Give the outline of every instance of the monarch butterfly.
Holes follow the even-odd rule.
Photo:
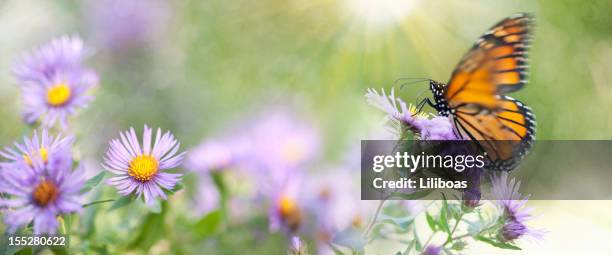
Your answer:
[[[535,138],[535,117],[530,108],[521,102],[504,94],[520,90],[527,82],[527,52],[530,42],[534,19],[530,14],[519,13],[500,21],[479,38],[474,45],[460,61],[453,72],[447,85],[430,79],[430,87],[435,103],[427,99],[420,103],[421,108],[425,102],[437,110],[441,116],[450,116],[455,133],[459,137],[475,141],[481,151],[485,151],[489,160],[488,169],[507,171],[514,169],[520,160],[530,149]]]

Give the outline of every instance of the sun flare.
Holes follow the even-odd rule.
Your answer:
[[[384,28],[400,22],[405,18],[410,15],[415,8],[416,1],[412,0],[345,0],[343,3],[352,16],[360,19],[373,27]]]

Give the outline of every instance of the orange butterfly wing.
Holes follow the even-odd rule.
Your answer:
[[[535,119],[531,110],[519,101],[502,94],[520,90],[527,82],[527,49],[529,45],[533,21],[532,17],[526,14],[518,14],[503,20],[494,26],[480,38],[468,53],[462,59],[453,73],[449,82],[444,91],[444,99],[452,110],[451,114],[456,131],[461,137],[477,141],[480,148],[487,153],[493,169],[509,170],[514,168],[522,156],[530,149],[535,133]]]
[[[535,130],[536,126],[535,117],[530,108],[519,101],[508,96],[500,96],[500,107],[492,111],[488,111],[481,108],[464,106],[457,108],[452,116],[456,132],[463,137],[472,140],[477,141],[478,145],[482,151],[487,152],[487,156],[491,162],[493,169],[514,169],[520,160],[529,150],[535,137]]]
[[[480,38],[472,48],[462,59],[453,73],[445,91],[445,98],[451,108],[455,108],[462,104],[476,104],[486,108],[493,109],[500,106],[497,95],[516,91],[527,83],[527,49],[529,45],[533,21],[532,17],[526,14],[519,14],[503,20],[494,26]]]

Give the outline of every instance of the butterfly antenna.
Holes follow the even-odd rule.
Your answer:
[[[426,81],[430,81],[432,79],[426,78],[417,78],[405,77],[403,78],[399,78],[394,81],[394,86],[398,85],[398,83],[402,82],[404,82],[399,85],[400,89],[402,89],[406,86],[412,84],[418,83]]]

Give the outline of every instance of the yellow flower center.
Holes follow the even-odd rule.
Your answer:
[[[409,104],[408,107],[408,111],[416,118],[426,118],[428,117],[427,113],[423,112],[420,112],[417,108],[417,107],[411,104]]]
[[[281,217],[285,224],[290,230],[295,231],[299,228],[302,219],[302,215],[294,199],[283,195],[279,201],[279,206],[278,210]]]
[[[70,98],[72,93],[71,88],[65,83],[59,83],[47,89],[47,102],[52,106],[61,106],[65,104]]]
[[[48,162],[48,151],[46,148],[42,147],[38,150],[38,154],[42,159],[45,164]],[[33,164],[33,162],[31,158],[28,154],[24,154],[23,157],[24,160],[28,166],[32,166]],[[35,154],[37,152],[32,152],[32,154]]]
[[[57,198],[59,194],[59,191],[56,185],[52,182],[48,180],[42,180],[37,186],[34,190],[33,195],[33,199],[36,204],[42,207],[44,207],[50,203],[54,202]]]
[[[358,229],[362,227],[363,227],[363,221],[361,217],[357,216],[356,216],[352,219],[351,224],[354,228]]]
[[[128,174],[135,179],[141,182],[149,181],[157,174],[158,170],[158,163],[156,159],[151,156],[147,155],[140,155],[135,158],[131,161],[129,165]]]

